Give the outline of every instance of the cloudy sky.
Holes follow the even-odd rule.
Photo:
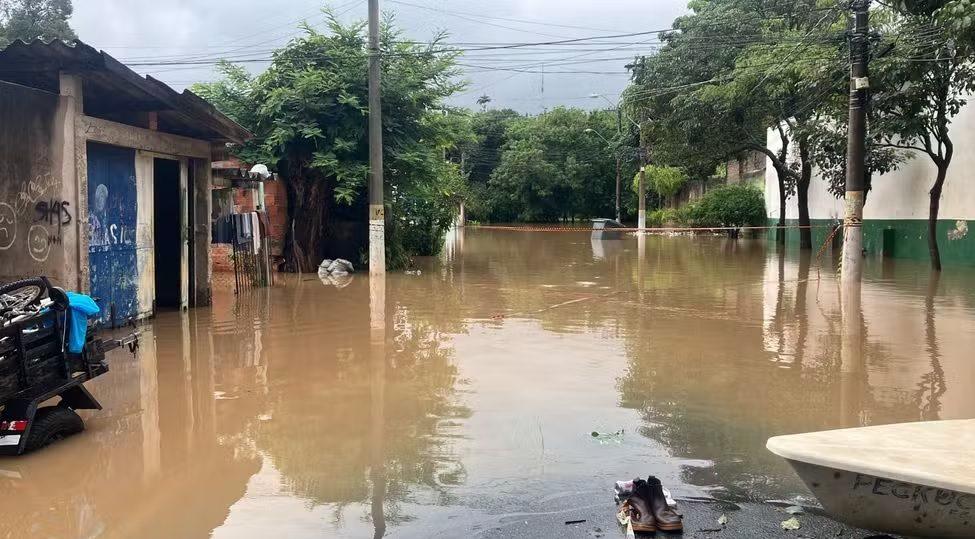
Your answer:
[[[180,89],[194,82],[216,78],[210,63],[220,56],[254,61],[245,65],[257,72],[267,65],[258,61],[299,33],[297,26],[304,19],[314,26],[322,27],[321,0],[74,0],[75,10],[71,23],[82,40],[115,56],[141,73],[152,75]],[[425,41],[442,29],[450,33],[449,42],[466,49],[507,44],[537,43],[652,31],[669,27],[675,17],[685,12],[685,0],[381,0],[384,12],[392,13],[409,38]],[[628,80],[624,67],[634,55],[651,51],[657,38],[655,33],[554,45],[536,45],[514,49],[469,51],[463,57],[469,89],[455,99],[456,104],[474,107],[478,95],[490,95],[493,107],[510,107],[525,112],[536,112],[561,104],[587,107],[606,106],[606,101],[587,97],[597,93],[615,101]],[[330,0],[329,5],[346,20],[366,18],[366,0]]]

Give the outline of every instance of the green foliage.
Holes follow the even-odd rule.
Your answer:
[[[969,53],[975,46],[975,1],[971,0],[953,0],[946,3],[936,14],[937,19],[947,27],[959,40],[959,45],[964,46]]]
[[[688,207],[684,222],[701,227],[731,227],[760,226],[765,223],[767,214],[762,191],[750,186],[735,184],[719,187],[708,192],[700,199]]]
[[[649,227],[659,227],[682,226],[685,222],[686,215],[677,208],[664,208],[652,211],[647,214],[647,223]]]
[[[0,47],[4,47],[13,41],[19,39],[28,42],[37,39],[48,41],[57,39],[66,40],[72,40],[78,38],[67,22],[73,11],[71,0],[0,0]]]
[[[706,180],[731,156],[750,151],[763,153],[771,162],[784,198],[808,189],[813,164],[826,146],[817,144],[816,136],[840,123],[833,107],[848,95],[847,81],[846,18],[844,11],[828,0],[798,0],[790,2],[770,2],[759,0],[703,0],[690,2],[691,13],[674,21],[678,31],[662,35],[664,45],[653,55],[638,59],[632,66],[633,83],[626,94],[635,114],[647,119],[643,133],[645,144],[652,149],[654,163],[682,167],[691,178]],[[768,131],[779,133],[778,148],[769,149]],[[784,219],[785,203],[782,199],[780,219]]]
[[[646,185],[652,191],[663,198],[667,198],[675,196],[687,182],[689,178],[683,169],[677,167],[649,165],[646,166],[645,177]],[[638,189],[640,174],[638,171],[633,177],[632,188],[635,193],[638,193]]]
[[[364,23],[344,24],[330,16],[326,33],[305,26],[305,34],[275,52],[269,69],[252,79],[242,68],[225,63],[221,67],[225,77],[221,82],[195,85],[194,90],[254,133],[255,138],[234,151],[242,160],[265,163],[282,173],[287,181],[297,239],[310,265],[331,252],[325,243],[332,219],[361,221],[364,228],[368,166],[367,49]],[[455,54],[442,52],[442,34],[426,46],[403,40],[397,30],[388,23],[382,29],[383,81],[384,174],[388,224],[387,249],[390,267],[402,266],[410,255],[435,254],[452,216],[454,205],[464,196],[465,186],[459,168],[444,162],[444,154],[474,140],[469,115],[445,104],[445,100],[463,86],[455,81]]]
[[[604,111],[589,112],[579,109],[557,108],[544,114],[522,117],[511,111],[488,111],[475,115],[473,123],[479,136],[479,143],[468,152],[470,159],[470,182],[469,215],[478,220],[495,222],[514,221],[538,222],[574,218],[608,217],[614,215],[617,146],[608,136],[618,132],[616,113]],[[485,183],[484,178],[489,170],[490,174]]]

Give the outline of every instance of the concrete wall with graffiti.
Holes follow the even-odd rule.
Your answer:
[[[62,182],[63,144],[63,127],[67,114],[64,97],[12,84],[0,82],[0,201],[0,281],[46,274],[56,284],[72,286],[77,282],[78,225],[76,192],[71,185],[66,189]]]

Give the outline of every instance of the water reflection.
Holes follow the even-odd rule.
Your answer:
[[[0,537],[116,537],[384,537],[450,537],[475,534],[529,514],[547,514],[605,501],[612,481],[654,472],[679,496],[711,496],[734,500],[789,498],[808,493],[786,464],[763,449],[767,437],[778,434],[888,422],[972,417],[975,398],[966,386],[975,376],[969,352],[975,347],[975,281],[964,271],[929,280],[922,264],[870,260],[853,325],[846,325],[833,260],[770,248],[760,241],[649,236],[596,246],[588,234],[461,230],[452,231],[444,257],[419,261],[420,274],[390,274],[380,318],[370,311],[370,278],[357,278],[343,288],[323,285],[316,276],[280,279],[276,287],[240,296],[216,290],[213,309],[164,315],[151,322],[138,357],[112,356],[112,372],[91,387],[106,409],[90,416],[88,432],[28,458],[0,460],[0,487],[10,494]],[[596,444],[590,431],[626,432],[618,444]]]
[[[243,494],[247,478],[257,470],[256,458],[232,436],[241,431],[243,416],[230,409],[218,410],[213,396],[212,379],[215,368],[213,351],[183,338],[196,324],[190,317],[174,315],[160,318],[153,328],[147,328],[137,357],[115,354],[111,375],[96,380],[91,386],[106,410],[89,418],[87,433],[60,443],[34,455],[0,462],[7,515],[0,525],[0,537],[204,537],[226,517],[227,508]],[[174,508],[178,508],[178,518],[173,517]]]

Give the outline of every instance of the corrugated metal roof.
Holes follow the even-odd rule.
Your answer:
[[[207,140],[240,143],[252,137],[248,131],[189,90],[178,92],[162,82],[149,76],[143,77],[106,53],[79,41],[67,42],[56,40],[48,43],[38,40],[27,43],[17,40],[0,51],[0,80],[14,83],[55,93],[59,92],[59,72],[66,71],[79,75],[84,81],[85,113],[107,119],[133,112],[158,112],[160,117],[160,130]]]

